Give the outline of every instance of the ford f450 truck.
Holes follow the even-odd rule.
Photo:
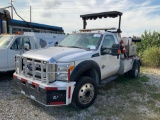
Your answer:
[[[16,56],[16,71],[13,76],[14,77],[13,84],[15,88],[23,94],[40,103],[46,106],[68,105],[68,104],[72,103],[79,108],[86,108],[92,105],[96,99],[98,88],[100,84],[106,83],[117,78],[117,74],[127,74],[131,77],[137,77],[140,70],[140,59],[136,56],[135,51],[136,48],[130,43],[132,39],[126,38],[122,41],[119,35],[121,34],[120,24],[122,12],[113,11],[112,12],[108,12],[92,14],[82,15],[81,16],[84,22],[84,29],[80,31],[80,33],[71,34],[61,41],[57,46],[39,50],[35,50],[27,52],[21,55]],[[119,25],[118,29],[111,28],[97,29],[85,29],[86,25],[86,20],[91,19],[101,18],[104,17],[113,17],[111,18],[119,17]],[[99,32],[99,30],[105,30],[105,32]],[[121,42],[125,42],[128,41],[126,45]]]

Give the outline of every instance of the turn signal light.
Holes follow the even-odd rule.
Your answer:
[[[69,67],[71,68],[69,68],[71,72],[74,68],[73,64],[72,66]]]
[[[20,35],[23,33],[20,31],[19,30],[17,34]]]

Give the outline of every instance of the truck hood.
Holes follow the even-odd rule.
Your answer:
[[[28,58],[39,60],[48,61],[50,61],[50,63],[57,62],[55,61],[60,62],[68,62],[73,61],[80,60],[88,58],[92,58],[90,57],[96,52],[94,51],[88,51],[84,49],[75,48],[59,47],[50,47],[50,48],[35,50],[29,51],[23,54],[22,56]]]

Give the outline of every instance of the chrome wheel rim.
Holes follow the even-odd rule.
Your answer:
[[[92,84],[88,83],[84,84],[80,89],[78,95],[78,99],[81,104],[87,104],[93,99],[94,95],[94,86]]]

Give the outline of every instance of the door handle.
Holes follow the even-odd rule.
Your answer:
[[[102,65],[102,69],[106,68],[105,67],[105,65]]]

